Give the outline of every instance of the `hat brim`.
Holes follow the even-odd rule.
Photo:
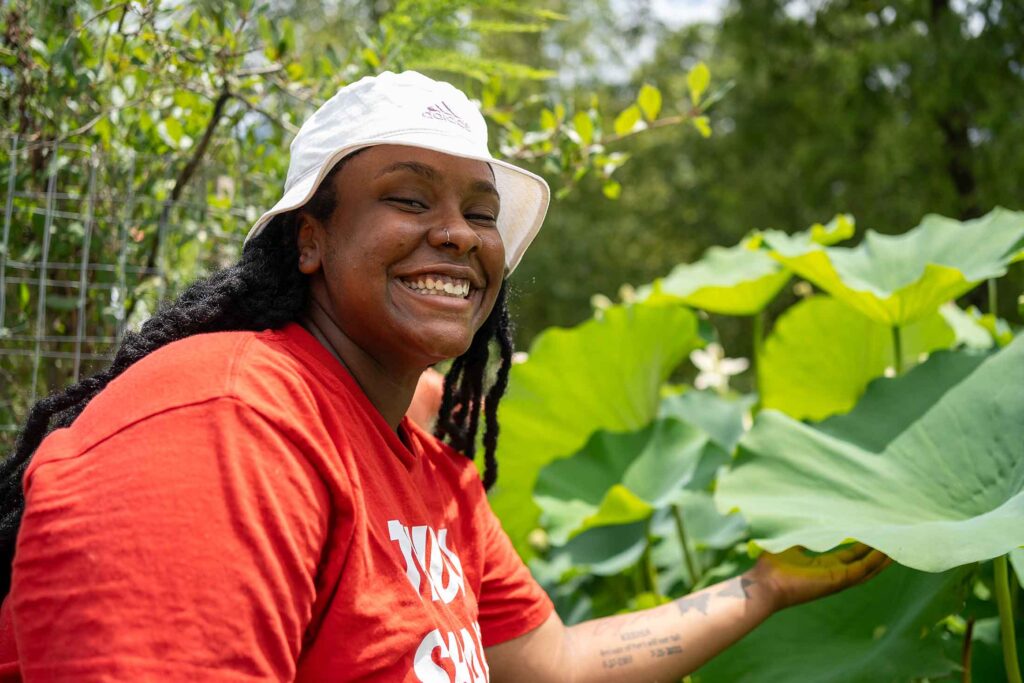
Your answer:
[[[505,260],[508,274],[513,271],[542,225],[550,200],[550,191],[546,182],[539,176],[507,162],[473,153],[460,136],[447,136],[444,145],[437,144],[437,130],[406,131],[392,137],[384,136],[356,141],[338,148],[327,157],[321,166],[296,180],[275,205],[255,222],[246,237],[246,241],[258,234],[274,216],[300,208],[312,198],[323,179],[338,161],[360,149],[376,145],[386,144],[416,147],[488,163],[493,170],[501,204],[497,224],[505,249]]]

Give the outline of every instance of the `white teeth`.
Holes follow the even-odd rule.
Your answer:
[[[435,275],[414,279],[403,280],[404,285],[421,294],[465,298],[469,295],[471,288],[470,283],[466,280],[452,278],[444,275]]]

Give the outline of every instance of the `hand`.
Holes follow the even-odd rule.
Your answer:
[[[778,554],[765,553],[760,556],[757,563],[750,571],[754,580],[767,588],[774,594],[776,611],[829,595],[872,578],[888,566],[893,560],[880,552],[860,543],[856,543],[848,547],[819,555],[809,556],[803,547],[797,546]]]

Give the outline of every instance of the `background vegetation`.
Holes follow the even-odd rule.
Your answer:
[[[519,343],[530,355],[515,368],[502,416],[502,476],[492,501],[510,534],[568,621],[649,605],[741,571],[761,547],[777,551],[796,543],[820,552],[855,537],[891,553],[901,565],[864,589],[780,615],[693,679],[711,681],[1011,680],[1014,610],[1018,606],[1024,522],[1021,345],[1024,220],[1019,210],[1024,172],[1024,5],[1003,0],[730,0],[712,23],[671,23],[661,3],[479,0],[371,2],[65,2],[5,4],[0,11],[0,186],[6,188],[0,274],[0,421],[5,441],[32,398],[98,366],[121,334],[196,275],[235,259],[246,228],[277,197],[296,125],[342,84],[385,69],[415,68],[456,82],[478,99],[492,126],[492,147],[547,176],[557,194],[545,228],[513,278]],[[886,462],[884,476],[870,476],[875,462]]]

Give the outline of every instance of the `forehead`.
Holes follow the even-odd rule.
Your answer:
[[[469,159],[431,150],[408,146],[388,145],[379,145],[362,150],[351,162],[352,167],[358,166],[361,176],[366,180],[372,180],[394,174],[405,173],[416,175],[433,182],[451,182],[478,186],[478,189],[494,191],[494,174],[489,164],[483,161]]]

